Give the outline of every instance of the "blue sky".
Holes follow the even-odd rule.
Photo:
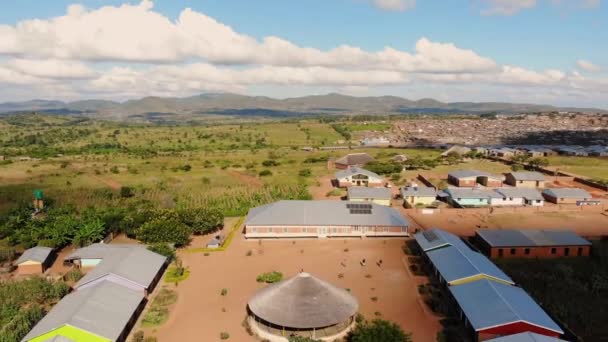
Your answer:
[[[400,62],[400,56],[392,56],[389,65],[404,64],[394,69],[387,68],[384,56],[373,56],[378,62],[355,62],[347,67],[327,62],[335,56],[320,56],[304,61],[294,61],[288,57],[267,58],[268,52],[281,54],[271,48],[243,46],[246,52],[235,54],[207,51],[216,49],[224,51],[235,46],[223,46],[218,42],[193,48],[202,37],[189,36],[183,40],[190,51],[152,61],[134,52],[125,57],[114,51],[98,51],[99,55],[67,50],[82,45],[76,41],[62,53],[61,41],[44,53],[28,50],[25,43],[31,38],[19,33],[19,23],[33,19],[48,21],[68,15],[67,6],[81,4],[85,13],[93,14],[105,5],[121,11],[126,3],[138,7],[141,1],[115,1],[21,0],[13,3],[0,5],[0,39],[3,25],[16,31],[17,47],[10,46],[4,50],[0,42],[0,60],[5,62],[6,74],[14,72],[27,73],[29,68],[34,68],[32,87],[44,88],[38,78],[45,75],[53,81],[62,79],[46,69],[67,70],[66,63],[91,69],[87,77],[68,77],[73,84],[61,83],[62,90],[56,96],[70,98],[86,97],[120,97],[108,83],[114,80],[126,81],[126,69],[150,73],[165,81],[157,69],[172,66],[183,69],[200,62],[218,68],[217,72],[247,70],[252,75],[229,86],[226,80],[213,78],[214,87],[197,89],[194,83],[186,89],[180,86],[168,87],[172,95],[216,90],[260,94],[279,97],[334,91],[365,95],[389,94],[418,97],[435,97],[448,101],[469,100],[501,100],[501,92],[507,92],[506,101],[543,102],[567,105],[594,105],[608,107],[608,74],[608,3],[597,0],[309,0],[300,2],[280,0],[198,0],[157,0],[147,5],[142,15],[142,25],[156,25],[144,20],[143,15],[153,13],[175,24],[187,8],[230,28],[236,34],[253,38],[261,45],[266,37],[277,37],[299,48],[312,48],[320,52],[328,52],[345,45],[359,49],[371,55],[389,48],[415,56],[411,62]],[[453,51],[440,48],[440,44],[450,44],[460,50],[471,50],[476,56],[493,61],[494,71],[488,64],[482,72],[476,66],[478,61],[466,60],[467,56],[451,60]],[[425,56],[417,56],[416,45],[423,38],[436,45]],[[373,72],[373,80],[368,84],[357,75],[349,75],[353,70]],[[27,84],[21,81],[11,95],[20,98],[27,94]],[[316,68],[330,68],[325,83],[309,73],[324,74]],[[260,73],[263,68],[276,74],[287,73],[281,80]],[[0,89],[11,89],[11,81],[3,80],[0,68]],[[115,21],[107,11],[108,21],[100,21],[98,31]],[[147,46],[147,38],[134,36],[131,42]],[[438,57],[445,66],[434,70],[429,67]],[[145,95],[146,87],[142,85],[138,91],[123,96]],[[148,85],[150,94],[162,93],[163,89]],[[206,31],[208,23],[198,22],[195,30]],[[32,65],[37,60],[47,61],[45,66]],[[300,79],[294,81],[290,76],[301,71]],[[148,47],[145,52],[149,57],[151,49],[161,47]],[[344,57],[346,65],[355,57]],[[177,78],[170,82],[192,82]],[[181,45],[167,47],[181,51]],[[408,6],[398,9],[400,1]],[[104,86],[97,92],[94,84]],[[133,16],[133,24],[138,23],[138,17]],[[49,63],[49,59],[57,60],[56,65]],[[131,84],[142,84],[133,78]],[[302,50],[293,50],[296,57]]]

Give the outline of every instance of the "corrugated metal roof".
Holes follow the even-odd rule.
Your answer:
[[[523,198],[527,200],[544,200],[543,196],[538,190],[530,188],[502,188],[494,190],[495,192],[505,197],[514,198]]]
[[[487,190],[472,188],[449,188],[444,190],[445,192],[449,194],[451,198],[459,199],[483,199],[498,198],[502,198],[496,192]]]
[[[457,236],[446,231],[436,228],[431,229],[416,233],[414,237],[418,244],[421,248],[425,252],[444,247],[449,246],[456,246],[460,248],[468,248],[464,242]]]
[[[336,164],[349,165],[363,165],[374,160],[375,159],[366,153],[353,153],[347,155],[340,158],[335,161]]]
[[[114,341],[118,338],[132,317],[134,313],[144,298],[143,294],[110,282],[105,281],[96,286],[73,292],[65,297],[51,309],[51,310],[25,337],[22,341],[26,341],[68,324],[75,327]]]
[[[448,287],[472,326],[478,332],[489,328],[496,327],[518,322],[525,322],[563,335],[562,330],[543,310],[524,290],[518,287],[491,281],[485,279],[454,286]]]
[[[477,230],[477,234],[487,242],[490,246],[497,247],[515,247],[519,246],[526,247],[551,246],[584,246],[591,245],[591,243],[571,231],[565,230],[539,230],[493,229],[485,229],[483,230]]]
[[[509,174],[513,176],[515,180],[528,181],[544,181],[545,178],[544,175],[538,172],[521,171],[517,172],[512,172]]]
[[[458,236],[437,228],[417,233],[414,236],[417,242],[444,279],[449,283],[478,275],[486,275],[508,283],[514,283],[512,279],[510,278],[488,259],[479,253],[473,250],[463,241]]]
[[[401,189],[401,193],[403,197],[409,196],[428,197],[433,197],[437,196],[437,191],[435,188],[431,187],[404,187],[402,188]]]
[[[456,246],[450,246],[425,252],[442,277],[449,284],[456,281],[482,275],[488,276],[507,283],[514,284],[513,280],[509,277],[487,258],[479,253],[472,250],[467,246],[466,249]]]
[[[335,173],[335,178],[337,179],[341,179],[347,177],[354,176],[352,175],[362,174],[372,178],[377,178],[381,179],[382,177],[375,173],[359,167],[349,167],[348,169],[342,170]]]
[[[348,199],[376,199],[391,200],[391,190],[387,188],[381,187],[370,187],[354,186],[348,188]]]
[[[82,258],[104,259],[100,263],[88,272],[75,286],[76,289],[83,285],[110,274],[114,274],[137,284],[144,288],[148,288],[159,272],[166,261],[166,257],[148,250],[145,246],[118,244],[114,245],[102,244],[96,244],[77,250],[65,259],[70,260]]]
[[[37,246],[26,250],[23,253],[15,262],[17,265],[27,261],[33,261],[43,263],[48,259],[53,249],[48,247]]]
[[[270,204],[250,209],[245,222],[246,225],[273,226],[277,225],[306,226],[318,226],[322,225],[335,226],[398,226],[405,227],[409,226],[409,222],[395,209],[385,206],[369,203],[371,207],[371,214],[356,214],[351,212],[347,205],[361,204],[361,202],[323,200],[284,200]]]
[[[491,174],[487,172],[476,170],[455,170],[457,171],[452,171],[448,173],[448,175],[457,178],[462,178],[479,177],[484,176],[482,177],[487,177],[499,180],[503,180],[501,176]]]
[[[555,342],[566,341],[561,339],[547,336],[530,332],[521,333],[507,336],[505,336],[489,340],[486,340],[486,342]]]
[[[552,197],[559,198],[587,199],[591,199],[592,197],[586,190],[578,188],[552,188],[548,189],[544,189],[543,193]]]

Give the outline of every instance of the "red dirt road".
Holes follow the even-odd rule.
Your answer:
[[[397,322],[405,331],[412,332],[415,341],[434,341],[437,332],[440,328],[439,319],[424,307],[417,291],[417,284],[427,283],[427,277],[415,277],[406,269],[407,261],[401,249],[404,241],[396,239],[332,240],[328,239],[287,241],[283,240],[246,241],[239,233],[227,251],[212,253],[208,257],[201,253],[191,253],[185,252],[181,254],[184,264],[190,268],[191,276],[177,287],[179,298],[166,323],[152,332],[162,342],[183,341],[220,341],[220,332],[228,332],[232,341],[255,341],[241,325],[246,315],[247,302],[257,290],[265,286],[254,281],[259,273],[276,270],[283,272],[287,278],[303,270],[343,288],[349,288],[359,301],[360,311],[369,319],[375,318],[377,312],[383,318]],[[362,258],[367,258],[367,266],[362,267],[359,263]],[[227,296],[219,295],[223,287],[228,290]],[[378,259],[384,260],[381,268],[376,265]],[[253,255],[245,256],[250,249]],[[341,262],[346,262],[346,267],[341,266]],[[343,278],[337,277],[342,272]],[[371,297],[378,297],[375,302]]]

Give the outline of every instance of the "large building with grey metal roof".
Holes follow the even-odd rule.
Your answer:
[[[77,282],[74,288],[78,290],[93,286],[102,281],[111,281],[134,290],[141,291],[146,294],[152,290],[158,281],[167,263],[167,258],[159,254],[149,251],[145,246],[129,244],[106,244],[98,243],[76,250],[64,259],[83,268],[86,272],[85,276]]]
[[[395,209],[373,203],[365,203],[353,201],[307,200],[283,200],[277,202],[250,209],[245,221],[245,237],[250,238],[311,237],[336,237],[387,236],[409,236],[409,222]]]
[[[116,341],[120,342],[125,341],[127,336],[139,313],[145,304],[144,296],[141,292],[132,290],[112,282],[105,281],[95,286],[73,292],[65,297],[51,309],[49,313],[23,338],[22,342],[65,341],[110,342]]]
[[[485,340],[497,337],[524,332],[532,332],[552,337],[558,337],[564,333],[562,329],[552,319],[523,289],[518,287],[484,279],[456,286],[449,287],[449,291],[456,302],[467,326],[472,329],[477,340]]]
[[[522,230],[512,229],[484,229],[477,230],[475,239],[478,246],[483,253],[493,258],[511,257],[522,258],[543,258],[562,257],[589,256],[592,246],[591,242],[568,230],[540,230],[526,229]]]
[[[507,284],[514,284],[513,280],[509,277],[488,259],[484,256],[470,248],[467,244],[458,237],[448,232],[438,229],[433,229],[417,233],[414,235],[426,258],[432,266],[435,277],[441,282],[451,286],[479,280],[480,279],[486,279]]]

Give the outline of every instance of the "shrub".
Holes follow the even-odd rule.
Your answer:
[[[249,249],[246,253],[246,256],[252,256],[253,252],[250,250]]]
[[[143,342],[144,340],[144,332],[140,330],[136,332],[135,332],[132,339],[132,342]]]
[[[275,283],[281,281],[283,277],[282,273],[277,271],[273,271],[271,272],[263,273],[259,275],[256,279],[257,282],[271,283]]]
[[[299,176],[304,177],[309,177],[313,174],[312,173],[311,169],[303,169],[299,171]]]
[[[176,255],[175,250],[172,246],[167,243],[158,243],[148,246],[148,250],[157,253],[166,257],[167,257],[169,262],[173,261]]]
[[[230,336],[229,333],[225,332],[221,332],[220,334],[220,338],[221,340],[225,340],[229,339]]]
[[[228,294],[228,290],[226,288],[222,288],[221,293],[220,292],[221,296],[226,296]]]
[[[259,172],[259,176],[263,177],[268,176],[272,176],[273,174],[270,170],[266,169],[264,170],[263,170]]]
[[[132,188],[127,186],[122,186],[120,189],[120,196],[123,198],[129,198],[134,196],[134,192]]]
[[[157,342],[157,338],[153,336],[149,336],[145,338],[144,341],[145,342]]]
[[[80,280],[83,276],[82,272],[78,269],[74,269],[67,272],[64,277],[66,281],[72,282],[74,283]]]
[[[264,160],[262,163],[262,165],[266,167],[276,166],[280,165],[274,160]]]
[[[310,338],[311,337],[297,336],[289,336],[288,338],[288,342],[322,342],[322,340],[318,340]]]
[[[407,334],[395,323],[381,319],[375,319],[371,322],[364,321],[356,325],[355,329],[349,333],[346,339],[349,342],[375,342],[380,341],[403,342],[412,342],[411,334]]]
[[[112,166],[114,167],[110,168],[110,172],[115,173],[113,174],[118,174],[119,172],[119,170],[117,166]]]

